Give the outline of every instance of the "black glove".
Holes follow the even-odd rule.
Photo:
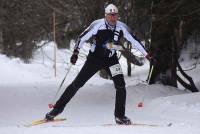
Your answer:
[[[150,63],[154,65],[157,64],[157,60],[153,57],[148,54],[145,56],[149,61]]]
[[[75,49],[70,59],[70,61],[74,66],[78,58],[79,51],[76,49]]]

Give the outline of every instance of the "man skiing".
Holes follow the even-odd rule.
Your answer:
[[[112,78],[116,91],[115,109],[114,112],[115,120],[117,124],[121,124],[130,125],[132,120],[125,116],[125,112],[126,94],[125,82],[121,67],[117,58],[116,49],[119,44],[121,37],[126,38],[133,46],[133,47],[138,49],[149,61],[151,57],[149,56],[139,41],[135,39],[135,37],[129,33],[128,27],[123,23],[118,20],[118,10],[116,6],[110,3],[105,9],[105,18],[94,21],[79,37],[74,48],[74,50],[70,60],[72,64],[75,64],[78,58],[79,51],[82,47],[84,42],[93,37],[93,43],[90,50],[86,61],[81,70],[78,74],[74,80],[66,89],[62,95],[56,103],[52,111],[46,114],[45,120],[52,120],[59,114],[63,111],[66,105],[80,88],[98,71],[101,69],[105,69]]]

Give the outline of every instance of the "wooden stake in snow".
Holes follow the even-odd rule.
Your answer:
[[[57,59],[56,54],[57,56],[57,50],[56,37],[56,23],[55,25],[56,21],[56,16],[54,11],[53,14],[53,29],[52,27],[53,31],[53,35],[54,45],[54,74],[56,78],[56,64],[57,60],[55,59]]]

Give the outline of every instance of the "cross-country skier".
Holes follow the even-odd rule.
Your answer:
[[[83,67],[74,80],[66,89],[62,95],[56,103],[54,107],[50,112],[46,114],[46,120],[53,120],[55,116],[61,113],[64,109],[66,105],[80,88],[98,71],[101,69],[105,69],[112,78],[116,91],[115,109],[114,114],[116,123],[119,124],[131,125],[131,120],[127,117],[125,115],[126,92],[124,76],[123,77],[122,69],[119,63],[116,53],[116,46],[119,46],[120,39],[123,37],[131,43],[133,47],[138,49],[146,58],[150,60],[151,58],[143,47],[141,43],[137,40],[135,38],[129,31],[128,27],[123,23],[118,20],[118,9],[114,4],[109,4],[105,9],[105,18],[100,19],[93,22],[79,37],[74,48],[73,53],[71,57],[71,64],[75,64],[78,58],[79,51],[82,47],[85,41],[86,41],[92,37],[93,39],[93,43],[90,50],[86,61]]]

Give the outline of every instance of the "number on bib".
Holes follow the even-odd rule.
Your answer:
[[[112,77],[117,76],[115,75],[123,74],[122,69],[120,65],[121,64],[116,64],[114,65],[110,67],[109,67]]]

